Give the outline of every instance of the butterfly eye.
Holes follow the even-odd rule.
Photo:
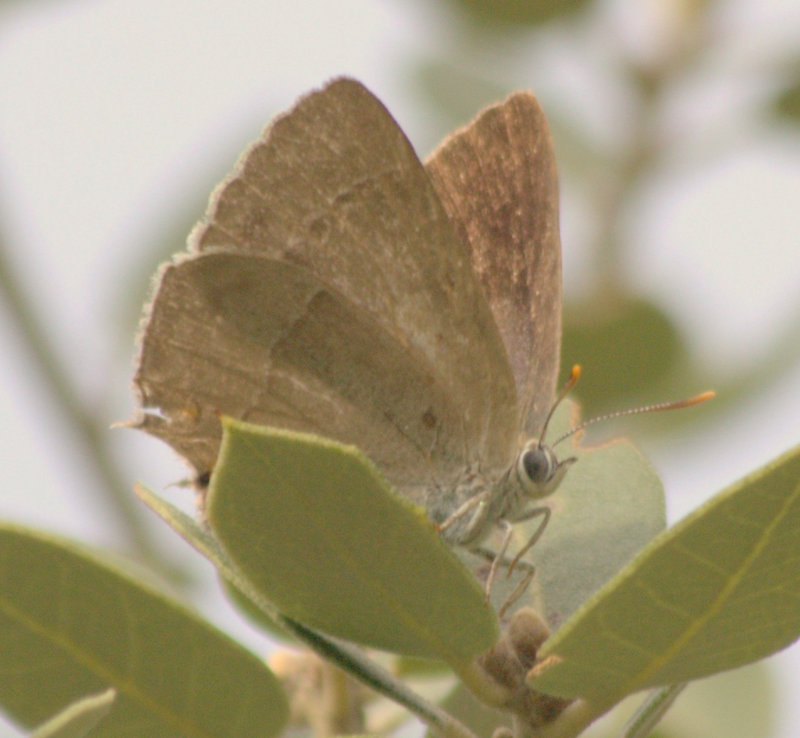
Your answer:
[[[524,450],[520,455],[518,461],[518,473],[521,481],[525,487],[531,489],[543,487],[552,479],[558,467],[558,461],[553,451],[548,446],[541,446],[537,444]]]

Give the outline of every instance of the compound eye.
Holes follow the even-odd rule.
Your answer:
[[[523,482],[527,481],[538,486],[545,485],[553,476],[558,465],[550,448],[535,446],[523,451],[519,458],[518,465],[518,471]]]

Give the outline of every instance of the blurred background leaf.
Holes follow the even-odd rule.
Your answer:
[[[480,27],[503,26],[505,31],[512,31],[516,27],[535,26],[554,19],[560,19],[576,11],[586,8],[590,3],[585,0],[565,0],[561,2],[552,2],[552,0],[498,0],[488,3],[477,0],[448,0],[454,8],[464,13],[467,18]]]
[[[800,123],[800,73],[796,73],[794,78],[790,80],[788,84],[777,96],[774,103],[775,111],[779,116],[787,122],[796,126]]]
[[[774,673],[762,662],[723,673],[690,683],[649,738],[708,738],[712,736],[725,736],[729,738],[749,738],[774,735],[777,727],[775,716],[776,702]],[[625,723],[645,697],[638,693],[624,701],[614,710],[591,726],[584,734],[588,738],[618,738]]]

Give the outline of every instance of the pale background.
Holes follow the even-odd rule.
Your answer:
[[[238,151],[298,95],[341,73],[358,77],[384,101],[423,155],[453,126],[418,90],[424,61],[446,57],[462,29],[438,3],[343,0],[332,2],[156,2],[152,0],[81,1],[8,3],[0,7],[0,235],[8,259],[85,407],[98,411],[103,428],[132,414],[130,383],[134,325],[152,268],[168,253],[180,249],[214,182],[229,169]],[[673,113],[677,122],[696,121],[697,138],[644,194],[624,226],[629,239],[624,276],[675,316],[698,359],[722,378],[761,355],[797,316],[800,291],[800,140],[797,128],[769,125],[752,112],[752,105],[777,90],[781,73],[771,62],[800,39],[800,5],[792,1],[719,2],[714,21],[724,43],[693,89],[676,90]],[[0,517],[57,532],[108,549],[125,550],[124,536],[72,425],[55,406],[32,357],[6,310],[0,310]],[[536,92],[545,108],[576,117],[599,137],[615,138],[615,118],[625,101],[604,74],[615,44],[646,50],[659,23],[671,23],[666,2],[599,2],[591,18],[605,33],[560,26],[473,50],[457,62],[472,74]],[[789,360],[786,367],[743,401],[691,432],[644,444],[665,481],[673,522],[727,484],[800,441],[800,368]],[[129,487],[137,478],[160,490],[184,473],[166,446],[127,430],[113,430],[112,449]],[[165,555],[190,562],[197,569],[194,602],[209,618],[260,652],[268,645],[220,599],[212,573],[155,521],[156,542]],[[590,279],[582,249],[592,225],[562,167],[562,233],[567,294],[578,294]],[[770,659],[778,690],[781,738],[800,735],[800,649],[796,646]],[[19,734],[0,724],[2,737]]]

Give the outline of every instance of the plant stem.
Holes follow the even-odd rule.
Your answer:
[[[331,661],[377,692],[404,706],[438,735],[447,738],[477,738],[469,729],[447,713],[423,698],[390,673],[371,660],[359,649],[312,630],[284,616],[279,616],[280,623],[319,655]]]
[[[646,738],[688,684],[684,682],[653,690],[637,710],[635,714],[624,728],[620,738]]]

